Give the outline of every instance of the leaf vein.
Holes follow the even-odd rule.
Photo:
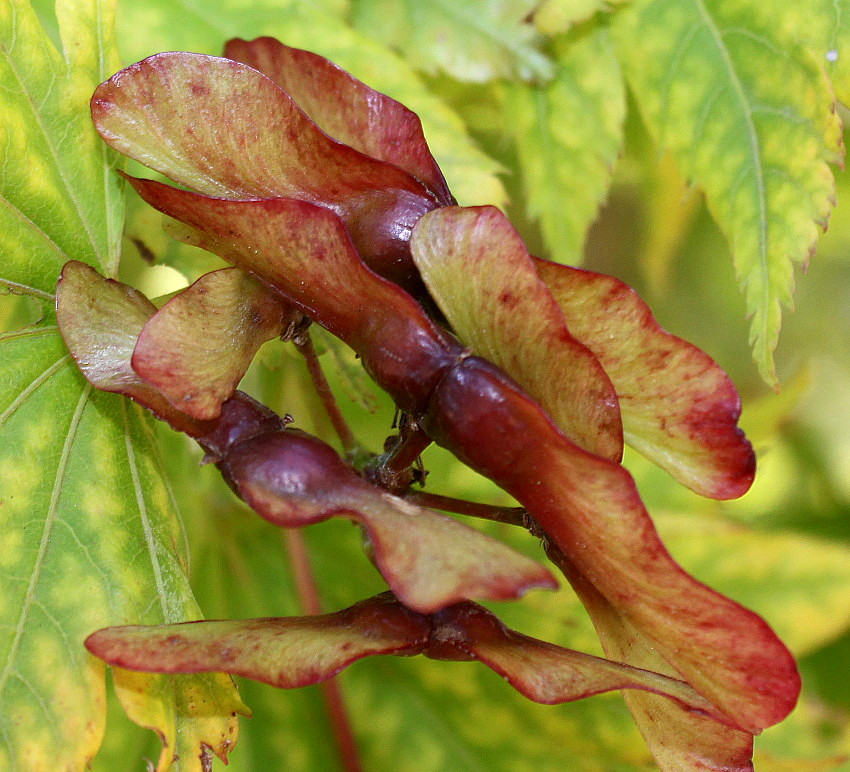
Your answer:
[[[27,338],[31,339],[48,335],[55,335],[59,330],[58,325],[48,325],[41,327],[30,326],[18,330],[14,330],[0,334],[0,344],[16,339]]]
[[[723,29],[719,34],[722,39],[733,37],[739,37],[746,38],[749,42],[757,43],[768,50],[773,55],[780,58],[787,59],[791,58],[787,50],[785,50],[773,44],[770,40],[759,34],[747,28],[736,26],[731,26]]]
[[[748,97],[727,48],[724,44],[720,30],[708,11],[703,0],[693,0],[694,6],[697,10],[707,30],[711,35],[733,89],[733,93],[740,105],[747,142],[750,150],[751,168],[753,172],[758,213],[758,258],[763,276],[769,272],[767,264],[767,220],[764,172],[762,167],[760,142],[752,116]],[[762,307],[769,305],[769,283],[764,281],[764,295],[762,299]],[[762,334],[766,334],[766,330],[762,330]]]
[[[100,565],[92,556],[92,554],[87,545],[80,539],[71,523],[59,517],[57,524],[63,525],[67,530],[74,541],[77,547],[89,564],[94,570],[104,581],[104,585],[109,584],[109,578]]]
[[[4,691],[7,682],[14,669],[15,658],[25,631],[25,627],[30,609],[35,601],[35,593],[46,558],[51,534],[55,523],[59,500],[64,483],[71,451],[84,410],[92,390],[91,384],[86,383],[82,391],[71,419],[58,463],[50,500],[42,527],[42,532],[32,572],[27,587],[9,650],[9,655],[0,676],[0,695]],[[64,357],[58,364],[68,358]]]
[[[55,302],[55,295],[46,292],[40,289],[6,279],[0,277],[0,286],[5,287],[7,291],[13,294],[19,294],[38,298],[50,302]]]
[[[718,86],[704,102],[701,109],[695,125],[692,140],[694,145],[697,145],[702,139],[705,129],[707,123],[713,108],[719,98],[726,93],[726,89],[722,86]]]
[[[187,576],[191,575],[191,571],[189,561],[191,557],[191,552],[189,546],[189,538],[177,498],[174,492],[170,477],[165,468],[161,454],[158,452],[154,454],[154,461],[176,516],[183,544],[183,552],[186,557],[185,570]],[[149,421],[144,420],[139,423],[152,446],[156,446],[156,439],[154,431]]]
[[[167,597],[162,569],[157,552],[155,537],[148,513],[147,505],[142,487],[135,450],[133,446],[130,430],[128,410],[125,400],[121,400],[121,409],[124,437],[129,471],[131,476],[135,498],[155,584],[156,592],[163,618],[166,622],[171,621],[167,603]]]
[[[66,354],[45,370],[38,376],[24,389],[17,396],[0,416],[0,428],[6,421],[34,392],[67,363],[70,358],[70,354]]]
[[[658,89],[659,97],[659,113],[661,118],[662,134],[663,128],[670,122],[666,119],[669,114],[669,96],[673,84],[677,79],[681,64],[692,42],[701,30],[700,24],[694,22],[687,27],[679,37],[675,51],[672,56],[669,66],[665,70],[664,75]]]
[[[23,226],[45,242],[47,246],[58,254],[63,263],[71,259],[64,250],[54,239],[35,223],[35,221],[5,197],[0,196],[0,201],[4,206],[6,210],[10,212],[12,216],[23,224]]]

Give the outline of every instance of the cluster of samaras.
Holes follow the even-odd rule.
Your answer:
[[[111,663],[156,672],[223,670],[287,687],[322,681],[361,656],[396,653],[484,662],[531,699],[551,704],[619,688],[662,768],[750,769],[753,735],[786,716],[796,700],[800,682],[791,656],[762,619],[691,578],[668,555],[621,459],[624,439],[687,486],[708,497],[733,498],[748,490],[754,471],[752,450],[736,425],[740,405],[733,386],[708,356],[660,329],[641,300],[616,279],[532,258],[505,216],[494,207],[456,207],[413,112],[367,87],[321,57],[267,39],[229,42],[223,59],[187,53],[160,54],[126,68],[98,88],[91,102],[94,123],[106,143],[189,189],[127,177],[141,198],[171,218],[172,234],[223,257],[236,267],[209,273],[158,309],[135,290],[99,276],[81,262],[65,265],[58,291],[58,314],[65,341],[82,371],[95,387],[125,394],[198,442],[240,498],[270,522],[292,528],[339,515],[362,525],[373,560],[392,591],[335,614],[310,618],[196,623],[160,628],[109,628],[88,638],[89,650]],[[309,321],[320,325],[349,345],[406,418],[386,454],[357,471],[325,443],[294,428],[235,388],[262,342],[304,330]],[[398,460],[412,458],[434,441],[517,498],[525,511],[521,522],[542,539],[550,560],[567,578],[589,611],[609,660],[568,650],[509,631],[473,600],[515,599],[531,588],[556,586],[548,569],[472,528],[404,498],[410,477]]]

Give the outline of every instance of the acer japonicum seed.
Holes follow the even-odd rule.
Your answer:
[[[705,703],[695,712],[693,699],[658,705],[643,694],[629,696],[629,706],[654,752],[684,760],[700,754],[709,769],[747,768],[753,734],[783,718],[796,702],[800,680],[789,652],[759,617],[698,582],[679,567],[662,544],[629,473],[619,464],[624,437],[692,489],[721,499],[741,495],[753,480],[753,450],[737,427],[740,399],[725,375],[704,353],[661,330],[643,303],[617,280],[532,258],[506,217],[494,207],[456,207],[414,114],[316,55],[263,38],[228,43],[225,59],[172,51],[132,65],[99,87],[92,99],[92,118],[104,141],[185,187],[125,177],[143,200],[170,217],[173,236],[216,254],[253,278],[221,274],[173,300],[169,317],[126,288],[99,278],[77,264],[66,265],[57,295],[59,323],[70,351],[93,385],[131,397],[198,441],[234,491],[265,519],[288,528],[344,516],[363,527],[375,563],[400,602],[429,619],[401,616],[431,637],[412,646],[434,658],[486,660],[507,636],[520,650],[525,646],[467,600],[515,598],[531,587],[553,586],[548,571],[483,535],[380,489],[383,482],[413,477],[373,468],[393,461],[390,452],[360,475],[323,441],[305,434],[233,388],[260,344],[304,316],[349,345],[416,431],[416,450],[431,439],[514,496],[528,512],[527,521],[588,608],[607,653],[663,680],[697,691]],[[209,342],[211,355],[225,347],[227,323],[240,330],[238,354],[215,363],[216,390],[179,371],[174,359],[157,354],[172,338],[193,345],[213,290],[229,309]],[[116,327],[124,333],[110,363],[99,355]],[[261,309],[265,325],[252,336],[248,308]],[[203,414],[184,415],[180,395],[189,396]],[[399,610],[383,602],[367,609]],[[395,446],[404,459],[404,433]]]

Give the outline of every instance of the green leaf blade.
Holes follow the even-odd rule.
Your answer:
[[[382,39],[392,38],[394,45],[405,52],[409,61],[426,72],[446,71],[462,81],[483,82],[499,77],[516,76],[526,79],[551,77],[551,62],[534,47],[535,29],[525,20],[536,4],[528,0],[490,1],[467,4],[438,0],[425,4],[415,2],[387,3],[380,0],[357,0],[352,7],[355,27],[365,33],[378,29],[382,30]]]
[[[607,30],[600,25],[573,36],[562,36],[552,43],[556,51],[557,70],[552,81],[544,85],[511,83],[504,87],[505,122],[516,148],[528,214],[539,221],[549,257],[558,262],[574,265],[580,264],[586,232],[609,188],[613,168],[622,143],[625,114],[625,89],[619,64],[614,54]]]
[[[104,670],[86,653],[81,641],[96,628],[123,620],[176,620],[200,616],[187,581],[186,550],[180,522],[142,412],[114,396],[92,391],[70,359],[49,308],[59,271],[73,257],[112,276],[117,271],[124,196],[114,169],[115,155],[99,141],[90,121],[88,103],[93,88],[117,65],[111,30],[114,5],[106,0],[62,0],[55,10],[65,54],[57,53],[27,2],[8,0],[0,5],[0,142],[5,154],[0,173],[0,289],[30,296],[45,303],[39,323],[0,335],[0,504],[3,556],[0,562],[0,767],[18,772],[86,768],[101,743],[105,719]],[[177,688],[166,683],[163,709],[147,724],[171,741],[160,768],[169,767],[175,750],[184,756],[183,770],[200,770],[205,745],[223,753],[235,742],[235,712],[242,709],[231,683],[206,679]],[[151,706],[143,704],[138,715],[150,714]],[[182,696],[191,692],[193,709]]]
[[[0,82],[4,83],[0,144],[4,149],[4,162],[0,171],[0,244],[3,255],[3,284],[17,284],[30,294],[50,293],[60,266],[70,258],[96,264],[111,276],[117,268],[118,244],[123,207],[119,181],[111,172],[114,156],[101,146],[85,109],[91,92],[115,59],[110,31],[113,12],[111,3],[89,0],[60,3],[57,9],[66,49],[65,57],[57,53],[27,3],[16,0],[6,2],[0,12]]]
[[[815,60],[821,62],[832,83],[838,99],[845,105],[850,103],[850,58],[847,53],[850,40],[850,7],[846,0],[811,0],[803,5],[792,0],[780,0],[769,5],[754,4],[753,11],[761,16],[762,23],[774,26],[788,39],[800,42],[809,50]]]
[[[85,411],[85,400],[79,392],[78,380],[54,334],[48,338],[3,346],[5,355],[10,347],[26,350],[30,383],[11,398],[5,392],[0,415],[0,431],[6,440],[0,453],[0,477],[6,484],[1,498],[4,521],[4,555],[0,572],[4,589],[0,613],[4,631],[0,653],[0,700],[4,704],[0,761],[5,769],[49,769],[51,758],[67,759],[69,764],[82,766],[95,752],[103,727],[97,716],[103,709],[102,669],[94,665],[81,650],[64,642],[76,633],[66,614],[75,616],[76,624],[86,625],[91,611],[79,596],[104,603],[102,588],[89,582],[71,584],[62,609],[55,602],[56,580],[69,574],[79,578],[89,557],[83,549],[67,549],[76,537],[62,518],[58,505],[72,445]],[[38,401],[45,399],[69,399],[72,409],[63,416],[38,415]],[[42,468],[54,470],[52,485],[39,485]],[[51,559],[56,553],[65,553],[61,568]],[[51,444],[50,436],[56,430],[65,440]],[[0,355],[0,361],[8,365],[8,358]]]
[[[661,146],[669,148],[688,176],[705,190],[709,208],[732,246],[736,272],[752,317],[751,340],[758,369],[767,383],[777,383],[772,353],[778,341],[782,305],[791,305],[795,267],[804,267],[833,206],[834,184],[828,165],[841,159],[840,124],[833,110],[833,94],[821,67],[802,49],[780,34],[781,24],[768,24],[745,3],[725,3],[703,0],[681,3],[664,0],[646,0],[632,4],[617,15],[612,27],[620,57],[647,124]]]
[[[4,769],[50,770],[58,764],[71,769],[84,767],[96,752],[102,738],[105,706],[103,672],[81,648],[85,636],[103,625],[134,621],[175,621],[200,616],[187,583],[185,539],[155,455],[151,432],[137,409],[118,398],[91,390],[73,365],[57,332],[5,339],[0,349],[0,373],[21,373],[0,395],[0,478],[4,483],[0,499],[4,517],[3,556],[0,578],[4,588],[0,616],[4,634],[0,651],[0,699],[4,706],[0,755]],[[234,697],[220,685],[206,693],[226,702]]]
[[[544,0],[534,12],[534,23],[537,29],[544,34],[553,35],[563,32],[599,13],[612,11],[616,7],[630,0]]]

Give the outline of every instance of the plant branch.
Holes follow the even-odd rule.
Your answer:
[[[350,457],[356,454],[359,446],[351,430],[341,412],[328,382],[321,367],[316,351],[308,330],[305,329],[292,336],[292,341],[304,360],[314,387],[346,454]]]
[[[363,772],[355,739],[338,681],[333,678],[319,684],[325,703],[334,738],[343,768],[347,772]],[[309,559],[307,548],[300,529],[283,529],[284,540],[300,604],[304,613],[310,615],[318,615],[322,613],[321,601]]]
[[[521,507],[503,507],[473,502],[421,491],[411,491],[404,493],[404,498],[418,505],[447,512],[470,516],[529,529],[529,517],[527,511]]]

